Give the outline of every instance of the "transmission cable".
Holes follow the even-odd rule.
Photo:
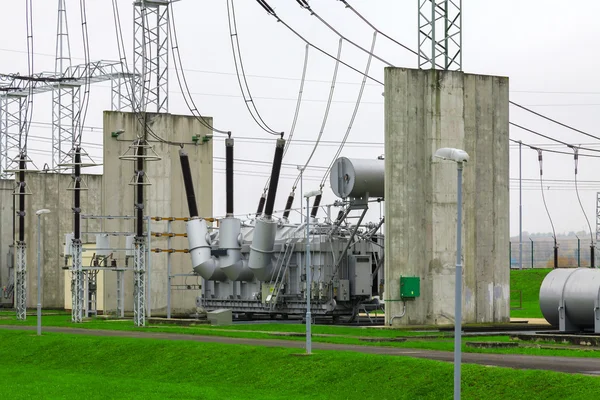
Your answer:
[[[297,99],[296,108],[288,138],[284,147],[283,158],[285,156],[292,142],[297,122],[299,116],[300,108],[302,101],[303,94],[308,62],[309,51],[310,47],[307,43],[305,46],[305,54],[301,81]],[[270,181],[270,175],[265,184],[264,189],[264,193],[267,193]]]
[[[325,110],[320,130],[317,138],[315,142],[312,150],[303,167],[301,172],[298,175],[294,183],[292,188],[292,192],[295,192],[303,172],[307,167],[312,159],[318,147],[327,123],[331,105],[334,94],[340,62],[339,61],[342,51],[343,41],[340,37],[339,42],[337,56],[337,60],[335,64],[328,100]]]
[[[356,104],[344,137],[337,151],[329,165],[321,181],[320,186],[322,189],[327,179],[335,162],[341,153],[343,149],[351,131],[357,114],[360,106],[366,82],[366,78],[369,71],[372,59],[372,53],[375,47],[377,36],[377,31],[373,31],[373,36],[371,48],[371,54],[369,55],[365,71],[357,98]]]
[[[84,71],[85,80],[84,81],[84,92],[81,104],[76,116],[76,133],[77,135],[74,139],[73,146],[76,142],[78,146],[81,144],[83,129],[88,110],[91,78],[90,49],[87,25],[86,0],[80,0],[80,10],[84,59],[85,66]]]
[[[544,206],[548,216],[552,228],[555,247],[556,250],[557,246],[557,242],[555,228],[546,202],[545,197],[543,186],[543,160],[542,151],[543,150],[539,149],[537,150],[538,154],[538,158],[540,169],[540,184],[542,197]]]
[[[575,185],[575,189],[578,201],[587,223],[590,231],[591,244],[592,248],[594,243],[593,239],[593,235],[591,225],[584,208],[579,194],[578,185],[577,174],[578,176],[578,149],[574,148],[573,149],[575,168],[574,167],[575,176],[574,181]]]
[[[568,155],[572,155],[573,154],[563,151],[556,150],[544,148],[537,146],[529,144],[509,138],[509,141],[516,143],[520,143],[525,146],[531,149],[536,151],[541,150],[545,152],[551,153]],[[579,156],[584,157],[596,158],[600,158],[600,156],[598,155],[583,154],[579,154]]]
[[[336,58],[331,54],[307,40],[305,37],[295,30],[276,14],[274,10],[263,0],[257,0],[258,4],[266,10],[269,15],[273,16],[276,20],[282,24],[296,36],[308,45],[326,56],[335,60]],[[341,60],[339,60],[340,63],[355,72],[381,85],[384,85],[384,83],[375,78],[365,74],[356,68]]]
[[[178,84],[182,93],[185,103],[192,114],[201,124],[211,131],[231,136],[231,131],[221,130],[216,128],[203,117],[201,113],[200,113],[190,92],[186,77],[182,64],[181,56],[179,48],[177,31],[174,17],[173,2],[169,2],[168,6],[170,9],[170,18],[171,22],[169,27],[172,39],[171,46],[173,56],[175,65],[174,66]],[[179,62],[179,68],[177,65]]]
[[[566,128],[587,136],[595,139],[600,140],[600,137],[591,134],[563,123],[554,119],[523,106],[512,101],[508,102],[513,105],[529,112],[535,115],[552,122]]]
[[[33,94],[34,82],[32,79],[28,84],[28,89],[27,104],[24,113],[24,117],[22,121],[20,121],[19,131],[19,149],[22,154],[26,154],[29,129],[30,129],[33,112],[33,102],[34,98]],[[28,76],[32,77],[34,73],[33,37],[33,19],[32,0],[28,0],[26,4],[26,20],[27,42]],[[23,132],[24,134],[24,143],[23,140]]]
[[[273,130],[264,120],[261,116],[252,97],[251,91],[248,84],[243,64],[243,60],[240,43],[235,12],[234,0],[226,0],[227,6],[229,33],[230,31],[230,39],[236,75],[240,90],[246,107],[252,118],[261,129],[272,135],[279,135],[283,137],[284,133]]]
[[[555,138],[545,135],[528,128],[522,126],[512,122],[509,122],[509,124],[518,128],[526,131],[536,135],[547,139],[564,145],[570,148],[577,148],[581,150],[584,150],[594,152],[600,152],[600,149],[596,149],[579,146],[573,145]]]
[[[297,3],[304,9],[310,12],[311,15],[314,16],[323,24],[342,39],[346,41],[362,51],[366,53],[387,65],[387,66],[394,67],[393,64],[378,56],[371,51],[371,52],[359,45],[355,42],[349,39],[343,35],[324,19],[312,9],[308,3],[308,0],[296,0]]]

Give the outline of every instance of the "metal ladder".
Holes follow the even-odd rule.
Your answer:
[[[285,244],[285,252],[277,269],[277,273],[273,289],[273,292],[270,296],[269,306],[271,311],[275,309],[276,301],[277,297],[283,285],[283,283],[295,246],[299,239],[297,238],[290,238]]]

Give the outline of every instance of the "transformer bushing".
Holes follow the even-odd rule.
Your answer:
[[[26,320],[27,291],[26,250],[25,242],[17,242],[16,263],[15,296],[15,306],[17,318],[19,320]]]
[[[144,238],[136,238],[134,246],[134,267],[133,271],[134,277],[134,304],[133,308],[134,316],[134,324],[141,327],[145,325],[146,307],[146,268],[145,264],[146,246]]]

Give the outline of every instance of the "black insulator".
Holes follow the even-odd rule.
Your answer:
[[[554,267],[555,269],[558,268],[558,248],[555,242],[554,251]]]
[[[281,168],[284,150],[285,143],[285,139],[278,139],[276,145],[275,153],[274,158],[270,180],[268,194],[265,207],[265,216],[271,217],[273,213],[275,201]]]
[[[290,214],[294,199],[294,192],[291,192],[287,200],[283,216],[284,219],[288,219]]]
[[[264,208],[266,200],[266,198],[265,193],[263,193],[260,198],[259,203],[256,214],[256,217],[260,217],[262,215]]]
[[[595,248],[593,244],[590,247],[590,266],[591,268],[595,268]]]
[[[24,243],[25,237],[25,180],[25,174],[26,162],[25,155],[21,153],[19,163],[19,225],[19,241]]]
[[[233,216],[234,210],[234,144],[234,140],[230,138],[226,140],[226,212],[227,216]]]
[[[78,240],[81,239],[80,217],[81,209],[81,149],[78,147],[75,151],[74,162],[74,206],[73,210],[74,214],[74,239]]]
[[[320,194],[315,197],[315,198],[311,212],[311,217],[314,218],[316,217],[318,212],[322,196],[322,194]]]
[[[198,211],[194,189],[189,158],[182,148],[179,153],[182,171],[183,175],[183,179],[187,200],[190,217],[197,217],[199,213]]]
[[[342,210],[341,209],[338,213],[338,215],[336,219],[336,222],[341,222],[341,221],[344,216],[344,211]]]
[[[138,146],[136,149],[136,172],[137,176],[136,185],[136,193],[137,191],[136,200],[136,229],[137,237],[140,238],[144,236],[143,227],[144,229],[143,223],[144,185],[144,169],[145,147],[144,149],[145,142],[141,140],[138,141]]]

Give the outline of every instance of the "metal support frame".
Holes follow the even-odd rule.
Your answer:
[[[56,170],[60,164],[64,164],[70,161],[71,156],[70,152],[75,146],[75,119],[80,111],[80,86],[76,86],[65,84],[59,86],[52,91],[52,156],[51,169]]]
[[[12,161],[19,153],[19,137],[27,108],[27,98],[26,94],[12,94],[6,93],[0,96],[0,178],[9,178],[13,174],[7,172]]]
[[[169,53],[168,49],[169,37],[169,5],[173,0],[138,0],[133,3],[134,11],[134,70],[135,74],[134,83],[134,110],[164,113],[168,112],[168,75]]]
[[[72,304],[72,322],[82,322],[84,312],[84,304],[85,300],[84,293],[84,275],[82,263],[82,244],[80,239],[73,239],[72,246],[72,280],[71,284]]]
[[[85,304],[85,314],[88,319],[91,315],[98,316],[97,305],[97,278],[98,270],[84,270],[85,292],[86,299]]]
[[[171,269],[171,255],[170,251],[167,255],[167,318],[171,318],[171,286],[172,282]],[[167,231],[169,234],[172,233],[172,222],[170,219],[167,223]],[[167,239],[167,248],[171,250],[172,240],[171,235],[169,235]]]
[[[462,0],[418,0],[418,65],[419,69],[437,69],[462,71]]]
[[[597,196],[596,213],[596,242],[600,241],[600,192],[597,192]]]
[[[146,267],[145,263],[146,257],[146,246],[144,237],[137,237],[135,241],[134,258],[134,265],[133,269],[134,277],[134,304],[133,308],[134,316],[134,324],[137,326],[145,326],[146,310]]]
[[[27,279],[26,256],[26,246],[25,242],[21,241],[17,242],[15,278],[15,303],[16,315],[18,320],[26,320],[27,295]]]

